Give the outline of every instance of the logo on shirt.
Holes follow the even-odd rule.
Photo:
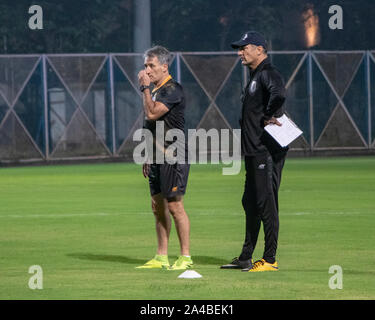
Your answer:
[[[250,93],[254,93],[257,87],[257,82],[254,80],[253,80],[250,85]]]
[[[265,164],[260,164],[258,167],[258,169],[262,170],[265,169],[266,164],[265,166]]]

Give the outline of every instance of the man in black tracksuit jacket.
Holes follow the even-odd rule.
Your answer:
[[[281,75],[272,65],[266,51],[266,42],[263,36],[257,32],[249,31],[244,34],[239,41],[232,43],[232,48],[237,49],[243,65],[248,66],[250,71],[250,78],[242,94],[241,139],[241,146],[245,161],[246,175],[245,187],[242,202],[246,215],[246,235],[241,254],[238,258],[234,258],[232,262],[220,268],[227,269],[234,268],[252,272],[263,271],[277,271],[276,253],[279,227],[278,204],[278,194],[281,178],[281,174],[288,148],[282,148],[264,129],[266,124],[281,125],[277,120],[283,113],[283,104],[285,100],[285,91],[284,82]],[[265,245],[263,258],[253,263],[252,255],[256,245],[260,228],[262,221],[263,223],[265,238]]]

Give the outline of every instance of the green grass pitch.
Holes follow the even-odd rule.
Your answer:
[[[195,165],[191,167],[185,205],[191,221],[191,251],[196,270],[204,277],[199,279],[177,279],[181,272],[161,270],[138,270],[134,268],[155,255],[156,241],[154,219],[150,209],[150,200],[147,181],[143,178],[140,166],[125,163],[82,165],[0,168],[0,299],[247,299],[375,299],[375,157],[359,157],[355,158],[337,158],[287,159],[280,191],[280,228],[278,254],[280,272],[264,273],[246,273],[236,270],[220,270],[219,266],[239,254],[244,237],[244,215],[241,205],[245,171],[236,176],[222,176],[221,165]],[[30,290],[28,284],[31,275],[28,271],[31,265],[40,265],[43,271],[43,289]],[[329,267],[337,264],[343,269],[343,288],[334,290],[329,288]],[[173,225],[170,241],[169,255],[171,263],[179,253],[178,239]],[[263,234],[261,231],[254,258],[260,258],[263,251]]]

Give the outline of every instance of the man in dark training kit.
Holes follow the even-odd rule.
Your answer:
[[[277,118],[283,116],[283,106],[285,99],[285,90],[283,78],[277,70],[273,67],[267,54],[267,46],[265,38],[259,33],[254,31],[244,33],[240,40],[232,43],[232,48],[237,49],[243,65],[249,67],[250,78],[244,90],[242,97],[241,136],[241,146],[245,161],[246,175],[245,188],[242,200],[242,204],[246,214],[246,234],[241,254],[230,263],[221,267],[223,269],[240,269],[251,272],[268,271],[279,271],[278,264],[276,260],[276,255],[279,227],[278,192],[281,180],[281,175],[287,153],[288,147],[282,148],[263,128],[269,124],[281,126]],[[262,259],[253,262],[253,254],[260,230],[261,222],[263,222],[265,241],[265,246]]]

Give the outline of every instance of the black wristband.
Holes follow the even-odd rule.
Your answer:
[[[146,89],[149,89],[150,87],[151,86],[147,86],[141,85],[140,88],[141,93],[142,92]]]

